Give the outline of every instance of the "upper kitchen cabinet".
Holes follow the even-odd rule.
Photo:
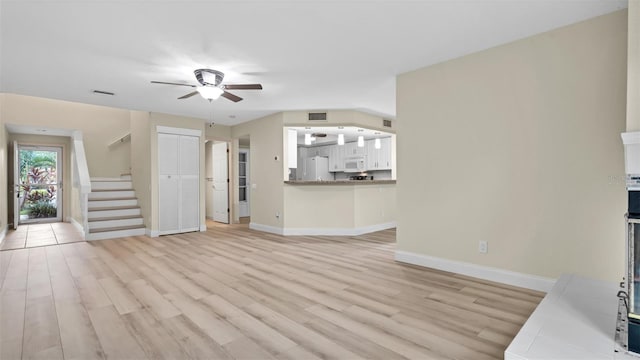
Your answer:
[[[379,149],[375,147],[375,139],[367,140],[365,144],[367,159],[367,170],[391,170],[392,166],[392,146],[391,137],[390,137],[380,139],[380,147]]]
[[[346,159],[346,157],[361,156],[365,156],[366,154],[366,146],[362,147],[357,146],[357,142],[350,142],[344,144],[344,155]]]
[[[329,157],[330,155],[330,150],[331,146],[329,145],[326,145],[322,146],[316,146],[308,148],[307,158],[308,157],[318,156],[323,157]]]

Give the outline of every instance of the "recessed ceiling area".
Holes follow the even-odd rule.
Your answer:
[[[393,119],[396,114],[395,78],[399,74],[624,8],[628,1],[604,0],[542,1],[534,0],[472,1],[332,1],[328,0],[302,1],[267,0],[263,1],[27,1],[0,0],[0,92],[11,93],[129,109],[189,116],[226,125],[234,125],[279,111],[321,109],[354,109]],[[184,86],[162,86],[151,84],[151,80],[195,84],[194,69],[214,69],[225,72],[225,84],[260,83],[265,88],[260,91],[237,90],[233,92],[245,100],[236,103],[222,99],[210,102],[199,96],[178,100],[185,92]],[[94,89],[114,93],[111,97],[95,94]]]

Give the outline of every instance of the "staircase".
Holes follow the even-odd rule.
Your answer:
[[[120,178],[91,178],[91,192],[88,199],[88,222],[89,232],[85,235],[86,240],[99,240],[141,235],[145,235],[145,228],[141,212],[132,184],[130,175],[124,175]]]

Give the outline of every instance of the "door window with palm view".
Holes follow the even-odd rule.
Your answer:
[[[28,223],[48,221],[60,221],[61,217],[61,165],[61,148],[53,147],[25,146],[19,145],[18,183],[19,223]]]

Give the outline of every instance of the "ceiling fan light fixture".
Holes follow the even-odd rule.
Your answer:
[[[194,73],[199,83],[204,86],[217,86],[221,84],[224,78],[224,73],[216,70],[208,69],[196,69]]]
[[[202,97],[208,100],[215,100],[219,98],[220,96],[224,91],[218,87],[212,86],[204,86],[200,87],[197,87],[197,91],[199,92]]]

